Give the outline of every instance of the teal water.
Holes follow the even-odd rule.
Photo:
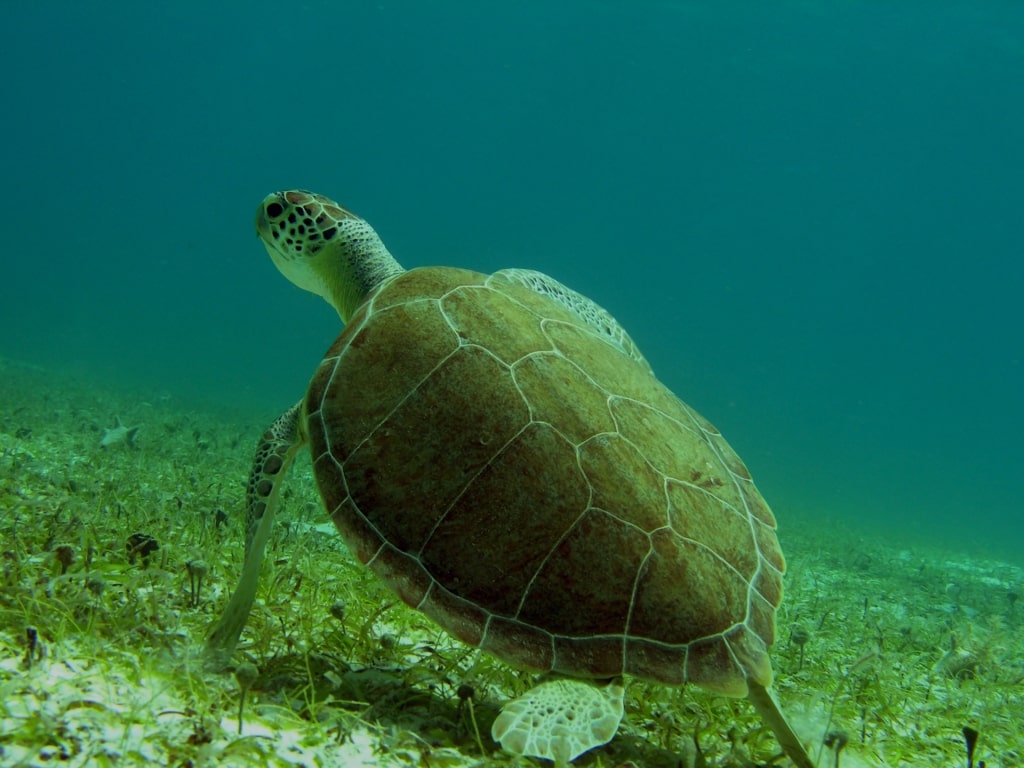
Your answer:
[[[489,270],[511,265],[541,268],[601,302],[629,329],[666,383],[720,427],[750,466],[784,525],[851,521],[1020,559],[1024,535],[1022,318],[1024,187],[1024,7],[1018,3],[758,2],[311,2],[8,3],[0,36],[0,164],[4,279],[0,284],[0,355],[169,393],[275,410],[294,402],[339,325],[332,309],[282,280],[252,233],[255,205],[270,190],[299,186],[327,193],[370,220],[406,266],[443,263]]]

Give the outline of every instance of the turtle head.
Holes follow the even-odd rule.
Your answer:
[[[344,323],[368,294],[386,279],[403,271],[370,225],[361,218],[324,196],[301,190],[270,193],[259,206],[256,215],[256,230],[276,266],[295,285],[321,296],[336,309]]]

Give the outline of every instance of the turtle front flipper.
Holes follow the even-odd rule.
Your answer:
[[[240,580],[221,617],[209,638],[206,651],[208,665],[216,669],[223,669],[229,662],[243,630],[255,598],[264,551],[271,531],[280,493],[281,483],[296,455],[306,442],[304,431],[301,427],[303,405],[301,401],[275,420],[262,436],[256,452],[247,487],[246,506],[245,556]]]

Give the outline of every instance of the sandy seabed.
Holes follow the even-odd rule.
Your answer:
[[[536,681],[446,637],[426,619],[402,605],[351,559],[321,512],[306,457],[287,481],[280,524],[268,551],[259,596],[237,657],[256,665],[256,681],[203,671],[201,645],[240,572],[243,488],[254,443],[273,415],[188,407],[173,396],[106,389],[71,377],[0,359],[0,765],[11,766],[69,765],[434,766],[539,765],[543,762],[506,756],[489,737],[490,725],[501,705]],[[777,694],[799,734],[821,766],[965,766],[964,726],[979,732],[974,758],[992,768],[1024,765],[1024,605],[1018,604],[1024,573],[1012,564],[894,541],[865,530],[802,523],[792,531],[781,512],[781,538],[789,564],[774,660]],[[576,760],[583,766],[784,766],[774,740],[745,701],[633,681],[627,688],[625,721],[614,741]]]

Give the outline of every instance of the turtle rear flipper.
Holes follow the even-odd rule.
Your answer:
[[[623,716],[624,687],[620,679],[601,689],[586,680],[557,679],[535,686],[520,697],[506,704],[492,726],[492,737],[508,752],[516,755],[538,757],[554,761],[556,766],[565,766],[587,751],[608,742],[614,737]]]

